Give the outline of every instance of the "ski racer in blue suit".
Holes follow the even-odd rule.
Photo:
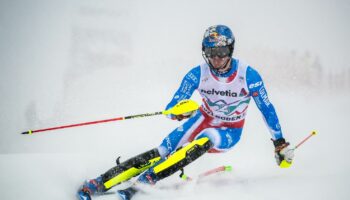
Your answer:
[[[275,157],[278,165],[283,161],[291,163],[294,156],[293,149],[288,148],[289,143],[285,141],[274,106],[269,101],[264,83],[258,72],[249,65],[238,59],[233,57],[235,39],[230,29],[223,25],[216,25],[208,28],[205,32],[202,44],[202,52],[205,63],[199,65],[190,70],[183,79],[180,86],[165,109],[171,108],[182,100],[190,99],[194,91],[198,91],[204,101],[199,110],[179,115],[167,115],[172,119],[178,120],[189,119],[179,127],[174,130],[161,142],[160,146],[121,163],[95,179],[86,181],[78,193],[79,199],[91,199],[91,195],[103,193],[118,184],[140,174],[138,182],[150,184],[154,184],[158,181],[171,175],[195,160],[205,153],[218,153],[230,150],[240,139],[249,103],[252,97],[261,112],[264,120],[270,132],[275,149]],[[139,189],[135,185],[117,192],[123,200],[129,200]]]

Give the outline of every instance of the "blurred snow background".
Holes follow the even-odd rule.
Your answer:
[[[350,30],[348,25],[350,2],[345,0],[301,1],[250,0],[186,1],[134,0],[130,1],[112,0],[48,1],[0,0],[0,90],[1,94],[0,115],[1,138],[0,143],[0,199],[75,199],[75,191],[83,180],[97,176],[114,165],[116,157],[120,156],[124,159],[157,146],[166,135],[181,123],[161,117],[139,119],[21,136],[23,131],[73,123],[103,119],[162,110],[171,98],[185,73],[193,67],[203,62],[200,49],[202,36],[206,28],[214,24],[224,24],[231,27],[236,37],[236,47],[234,56],[247,62],[260,71],[279,116],[285,137],[294,145],[313,130],[318,130],[319,135],[309,141],[297,151],[293,168],[280,170],[275,164],[270,136],[256,107],[252,101],[241,141],[233,150],[225,154],[208,154],[187,168],[189,175],[224,164],[231,164],[234,172],[198,186],[190,185],[179,191],[155,191],[145,196],[136,196],[135,199],[268,199],[349,199],[350,193],[347,189],[350,163],[346,157],[348,151],[347,144],[350,138],[347,129],[349,108],[350,70],[348,59]],[[97,199],[118,199],[114,196],[104,196]],[[180,181],[174,176],[168,182]],[[219,182],[220,187],[210,184]],[[193,98],[199,101],[199,96]]]

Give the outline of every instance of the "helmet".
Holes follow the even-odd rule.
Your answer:
[[[226,73],[229,69],[225,71],[220,71],[220,69],[224,68],[226,65],[231,59],[233,53],[234,47],[235,39],[231,30],[227,26],[223,25],[215,25],[210,27],[205,31],[204,36],[202,42],[202,55],[204,59],[214,74],[219,75]],[[216,56],[223,58],[229,55],[230,59],[228,61],[219,68],[214,68],[210,61],[208,59]]]
[[[234,47],[235,39],[233,34],[229,27],[228,27],[224,25],[215,25],[210,27],[205,31],[205,32],[202,43],[202,49],[203,53],[205,49],[206,48],[225,47],[226,46],[230,47],[231,53],[230,51],[230,56],[232,56],[233,51]]]

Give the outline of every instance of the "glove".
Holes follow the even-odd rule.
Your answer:
[[[275,157],[277,164],[281,167],[289,167],[291,164],[294,157],[294,149],[289,148],[289,143],[284,140],[286,139],[283,138],[279,138],[281,139],[273,140],[273,143],[275,147]],[[281,165],[282,161],[286,161],[287,162],[287,166],[283,166]]]
[[[174,115],[173,114],[172,119],[176,119],[176,120],[180,121],[184,119],[190,118],[190,117],[194,116],[196,111],[193,111],[185,113],[178,115]]]

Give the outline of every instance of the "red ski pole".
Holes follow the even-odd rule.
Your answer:
[[[310,138],[315,135],[316,135],[316,131],[312,131],[311,134],[304,139],[295,146],[294,149],[296,149],[300,146]]]
[[[195,101],[191,100],[182,100],[173,107],[167,110],[158,112],[149,113],[134,115],[114,118],[95,121],[86,122],[74,124],[60,126],[54,127],[35,130],[31,130],[23,132],[21,133],[24,134],[30,134],[47,131],[61,129],[69,128],[88,125],[110,122],[115,121],[131,119],[145,117],[153,116],[158,115],[163,115],[161,114],[167,115],[171,114],[174,115],[178,115],[197,110],[199,106]]]
[[[293,149],[294,150],[301,146],[301,145],[313,136],[317,134],[317,132],[316,131],[312,131],[308,136],[296,145]],[[292,163],[287,162],[286,160],[282,160],[281,164],[280,162],[280,167],[282,168],[286,168],[290,167]]]
[[[86,122],[74,124],[60,126],[48,128],[41,129],[35,130],[31,130],[23,132],[21,133],[24,134],[30,134],[47,131],[61,129],[76,127],[81,126],[90,125],[94,124],[110,122],[115,121],[123,120],[135,118],[142,117],[146,117],[151,116],[160,115],[163,113],[161,112],[153,112],[155,113],[150,113],[135,115],[123,117],[120,117],[109,119],[94,121]]]

